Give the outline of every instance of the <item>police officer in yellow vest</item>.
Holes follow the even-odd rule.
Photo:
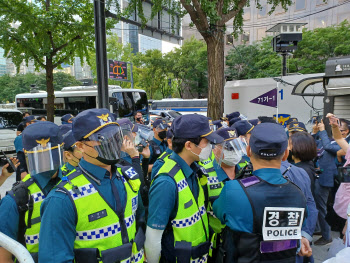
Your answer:
[[[39,237],[39,231],[41,226],[40,209],[41,204],[50,191],[58,182],[57,172],[59,167],[62,163],[62,154],[60,146],[62,142],[62,138],[59,134],[59,127],[55,124],[51,122],[36,122],[27,127],[22,134],[24,151],[26,155],[27,163],[29,172],[23,180],[15,185],[5,198],[2,199],[0,205],[0,231],[26,246],[36,262],[38,261]],[[12,254],[0,247],[0,262],[12,262]]]
[[[73,133],[77,148],[81,151],[83,156],[75,172],[65,177],[51,193],[43,204],[41,209],[42,221],[41,238],[39,253],[39,262],[47,263],[66,262],[82,262],[86,263],[93,262],[143,262],[144,258],[143,248],[144,238],[144,233],[141,228],[144,212],[142,202],[139,193],[140,182],[138,175],[132,167],[116,165],[120,155],[122,144],[122,136],[120,127],[107,109],[89,109],[78,114],[73,122]]]
[[[180,116],[173,121],[173,135],[172,146],[173,152],[165,162],[153,180],[151,186],[149,193],[149,212],[147,225],[145,249],[149,263],[159,262],[207,262],[210,244],[208,220],[205,207],[205,196],[196,173],[199,168],[195,162],[205,160],[210,157],[212,147],[210,143],[219,143],[223,141],[221,137],[213,133],[209,126],[208,119],[201,115],[192,114]]]
[[[72,130],[71,130],[64,134],[63,137],[63,152],[64,158],[63,158],[65,162],[60,168],[59,173],[60,173],[60,177],[65,176],[71,173],[72,172],[74,172],[79,163],[81,158],[82,158],[82,154],[80,150],[76,147],[76,141],[73,135]]]

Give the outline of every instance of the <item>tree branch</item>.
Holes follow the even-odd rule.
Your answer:
[[[46,32],[48,33],[51,44],[53,50],[55,50],[55,45],[53,39],[52,32],[50,31]]]
[[[69,41],[68,41],[64,44],[54,49],[53,50],[52,55],[53,57],[56,53],[64,48],[69,44],[73,42],[78,39],[82,39],[80,35],[78,35],[76,36]]]
[[[68,58],[74,54],[74,49],[72,50],[64,57],[58,61],[54,64],[53,63],[53,68],[55,68],[59,66],[61,64],[65,62]]]
[[[194,6],[197,12],[199,20],[203,23],[204,23],[205,27],[208,28],[209,28],[209,25],[206,14],[203,11],[199,2],[197,1],[199,0],[192,0]]]
[[[227,14],[222,15],[222,17],[221,21],[225,23],[227,22],[238,14],[238,12],[242,10],[246,4],[247,2],[247,0],[241,0],[238,4],[236,9],[234,9],[230,10]]]

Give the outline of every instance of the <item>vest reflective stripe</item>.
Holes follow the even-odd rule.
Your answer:
[[[209,219],[209,223],[215,233],[221,233],[225,225],[222,224],[218,218],[214,215],[212,206],[214,201],[217,199],[221,192],[224,186],[223,182],[220,182],[218,178],[215,170],[213,166],[213,162],[212,161],[210,162],[206,162],[206,164],[202,166],[204,167],[208,175],[206,187],[207,187],[209,201],[208,202],[207,211]]]
[[[25,182],[29,180],[33,180],[33,183],[28,186],[28,189],[32,197],[34,202],[33,207],[33,211],[31,217],[31,219],[36,218],[40,218],[40,208],[41,204],[45,198],[45,196],[38,185],[36,183],[29,174],[21,181]],[[32,224],[31,227],[26,229],[25,236],[26,247],[30,253],[37,253],[39,250],[39,235],[41,222],[39,220],[38,223]],[[25,223],[27,227],[28,225],[28,214],[29,216],[28,210],[25,214]]]
[[[180,167],[175,161],[170,158],[168,158],[163,165],[156,176],[153,180],[157,178],[159,174],[166,174],[174,179],[176,183],[178,191],[177,208],[177,212],[175,218],[170,223],[173,231],[172,232],[174,236],[174,247],[177,242],[184,241],[191,242],[192,248],[208,241],[209,235],[208,219],[204,203],[205,198],[203,189],[200,185],[199,181],[197,178],[198,187],[199,185],[198,204],[196,201]],[[207,262],[207,254],[197,259],[191,259],[191,262]]]
[[[165,161],[165,159],[166,159],[171,155],[165,151],[166,152],[163,152],[158,158],[158,159]]]
[[[83,174],[76,172],[68,175],[68,181],[62,184],[66,192],[70,194],[75,205],[77,213],[76,238],[74,244],[74,249],[87,248],[98,248],[100,252],[123,245],[122,233],[122,228],[120,220],[118,216],[100,194],[94,186]],[[138,189],[133,190],[132,186],[140,184],[128,181],[139,181],[139,179],[126,181],[122,174],[121,168],[118,168],[119,175],[124,184],[127,196],[124,214],[124,223],[126,227],[129,243],[135,239],[136,231],[136,214],[138,198]],[[144,258],[143,248],[138,251],[134,242],[131,256],[120,262],[143,262]]]

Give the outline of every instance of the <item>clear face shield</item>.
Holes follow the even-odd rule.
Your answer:
[[[245,115],[241,114],[240,114],[239,118],[242,120],[248,120],[248,119]]]
[[[121,152],[123,140],[123,136],[121,127],[117,125],[111,125],[103,129],[94,133],[88,137],[88,146],[93,147],[97,151],[98,155],[96,158],[99,161],[105,164],[110,165],[115,164],[121,156]]]
[[[60,145],[52,145],[49,141],[48,143],[39,145],[35,147],[28,151],[25,151],[26,155],[26,160],[28,168],[28,171],[31,175],[42,174],[44,173],[51,177],[53,176],[58,169],[63,163],[63,153],[62,149]]]
[[[236,138],[236,139],[229,140],[215,146],[214,151],[217,161],[218,167],[221,167],[222,163],[228,166],[235,166],[241,160],[243,155],[246,154],[246,150],[244,147],[240,138]]]
[[[136,134],[135,141],[135,145],[139,152],[142,152],[144,148],[146,148],[148,144],[148,141],[152,140],[154,136],[154,134],[153,130],[149,127],[145,125],[142,125],[138,124],[138,130]]]
[[[130,141],[134,146],[135,144],[135,139],[131,129],[129,125],[125,124],[120,126],[122,135],[123,141],[121,149],[121,158],[126,157],[128,155],[125,150],[124,147],[124,142]]]

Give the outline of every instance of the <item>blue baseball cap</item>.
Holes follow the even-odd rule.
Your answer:
[[[132,132],[136,132],[138,131],[138,127],[137,124],[133,124],[129,119],[125,118],[121,119],[120,119],[116,121],[120,126],[126,125],[130,127],[130,129]],[[115,115],[113,114],[112,114],[113,116]]]
[[[72,147],[76,144],[76,141],[73,135],[72,130],[68,131],[63,137],[63,141],[64,145],[63,146],[64,150],[67,150]]]
[[[162,130],[167,129],[169,127],[167,123],[164,119],[160,118],[156,119],[153,123],[153,128],[160,128]]]
[[[307,132],[306,128],[304,124],[305,123],[299,122],[291,122],[288,130],[290,132],[298,131],[301,132]]]
[[[55,147],[62,144],[62,137],[60,134],[59,126],[53,123],[48,121],[42,122],[37,122],[30,125],[22,132],[23,142],[23,148],[28,151],[41,144],[44,148],[48,142],[51,144],[51,147]]]
[[[259,119],[250,119],[252,120],[248,120],[252,125],[257,126],[259,121]]]
[[[216,131],[213,133],[219,135],[221,137],[226,141],[234,139],[238,137],[236,129],[230,127],[226,128],[223,128]]]
[[[37,122],[36,118],[34,117],[36,116],[30,115],[24,118],[23,119],[24,124],[25,123],[32,122]]]
[[[237,117],[230,119],[229,124],[229,126],[231,126],[235,123],[241,120],[241,118]]]
[[[253,130],[255,126],[253,125],[249,122],[245,120],[240,120],[232,125],[231,127],[236,129],[239,136],[244,135],[245,135]]]
[[[240,116],[240,112],[236,111],[237,112],[233,112],[231,113],[226,115],[226,117],[227,117],[229,121],[234,118],[236,118]]]
[[[173,126],[172,130],[173,130],[174,137],[179,138],[185,138],[185,139],[202,137],[207,139],[213,143],[219,143],[223,142],[223,138],[216,134],[214,134],[210,127],[207,117],[197,114],[190,114],[186,115],[183,115],[176,118],[173,122]]]
[[[61,117],[61,121],[63,122],[67,122],[71,120],[72,122],[74,118],[75,117],[71,114],[65,114],[65,115]]]
[[[88,138],[91,135],[101,130],[112,130],[117,128],[115,127],[120,125],[114,120],[115,119],[108,109],[88,109],[78,114],[74,119],[72,125],[72,129],[74,138],[78,141]]]
[[[256,155],[264,157],[275,157],[283,153],[287,149],[288,143],[288,138],[284,128],[280,125],[272,123],[261,123],[252,130],[250,139],[249,144],[252,150]]]
[[[288,125],[292,122],[298,122],[298,119],[294,117],[290,117],[286,122],[286,125]]]

